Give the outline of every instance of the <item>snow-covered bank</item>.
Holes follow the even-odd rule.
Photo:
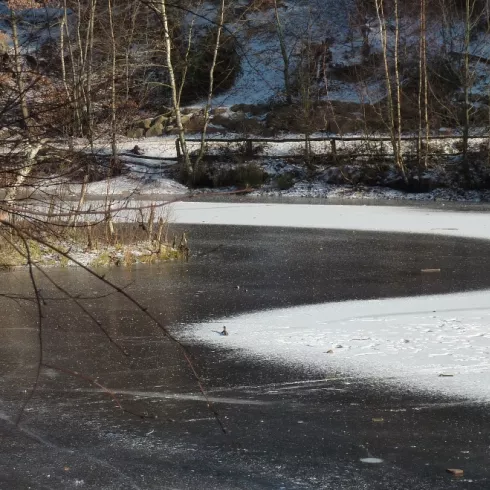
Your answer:
[[[313,133],[311,145],[317,159],[311,173],[301,157],[305,142],[298,133],[289,133],[276,140],[257,139],[253,145],[255,156],[243,159],[243,134],[231,133],[213,134],[207,136],[206,151],[213,159],[200,166],[202,172],[195,189],[183,184],[176,153],[175,135],[134,139],[121,138],[118,142],[119,160],[123,165],[122,174],[105,179],[111,152],[110,141],[98,140],[96,149],[98,161],[98,180],[91,181],[86,188],[88,198],[95,198],[107,195],[114,199],[138,196],[155,199],[164,199],[168,196],[187,197],[191,194],[230,192],[243,190],[246,185],[251,189],[250,196],[255,198],[272,197],[338,199],[367,199],[417,201],[490,202],[490,190],[487,183],[490,179],[490,172],[482,169],[471,176],[475,180],[470,188],[463,187],[459,167],[453,162],[447,166],[443,161],[419,175],[413,175],[408,183],[403,180],[393,163],[378,162],[382,168],[371,162],[344,159],[348,153],[364,152],[365,137],[361,133],[346,135],[346,139],[337,138],[336,149],[340,159],[335,165],[331,160],[331,140],[323,133]],[[46,186],[45,176],[29,190],[71,197],[79,195],[82,188],[80,176],[49,174],[49,190]],[[461,141],[460,136],[435,138],[431,142],[449,162]],[[475,153],[486,140],[481,135],[481,129],[475,128],[470,150]],[[199,133],[188,134],[187,147],[190,152],[197,152],[200,147]],[[88,151],[87,141],[76,140],[75,148],[82,153]],[[379,134],[379,141],[371,145],[386,145],[387,134]],[[66,142],[58,145],[58,150],[68,149]],[[404,140],[404,144],[411,145],[414,141]],[[10,149],[4,148],[4,155]]]
[[[191,336],[209,344],[243,349],[244,355],[256,356],[290,364],[312,367],[330,372],[337,370],[413,389],[424,390],[477,400],[490,401],[490,291],[381,300],[351,301],[274,310],[221,319],[193,326]],[[177,223],[193,223],[304,227],[435,234],[490,239],[490,220],[487,212],[449,212],[420,208],[353,206],[287,205],[274,204],[179,203],[174,206],[173,213]],[[221,330],[225,324],[231,335],[222,337],[216,333]]]
[[[254,187],[250,197],[274,197],[340,199],[365,199],[426,201],[490,202],[490,192],[485,181],[490,178],[485,172],[475,173],[474,189],[467,189],[461,186],[461,176],[454,165],[434,167],[413,178],[409,183],[404,182],[393,165],[384,166],[382,170],[362,161],[333,165],[327,162],[330,155],[330,140],[326,139],[310,142],[318,158],[322,154],[326,160],[322,163],[318,161],[312,175],[303,161],[291,159],[291,155],[301,153],[303,141],[300,134],[288,134],[288,140],[269,140],[260,147],[260,153],[243,163],[234,162],[232,156],[239,158],[243,150],[240,135],[229,133],[216,140],[212,134],[207,140],[207,152],[216,159],[202,167],[203,175],[195,190],[181,183],[176,156],[175,136],[153,137],[138,139],[123,139],[118,143],[120,161],[124,163],[124,173],[109,180],[92,181],[87,188],[87,195],[93,197],[109,195],[115,199],[136,196],[158,199],[167,196],[187,196],[191,193],[231,192],[247,185]],[[49,191],[70,196],[79,195],[82,187],[81,182],[75,183],[66,178],[60,178],[60,187],[56,190],[52,181]],[[337,140],[337,151],[365,151],[356,147],[364,142],[363,136],[358,134],[344,141]],[[450,159],[461,138],[455,137],[450,139],[434,139],[433,143]],[[99,141],[98,152],[100,157],[108,159],[111,151],[108,143]],[[187,142],[189,151],[198,151],[201,142],[195,133]],[[486,140],[474,137],[471,142],[473,152]],[[82,152],[86,147],[86,143],[79,142],[77,148]],[[386,144],[386,135],[380,135],[379,144]],[[316,138],[325,138],[325,134],[315,134]],[[138,153],[133,152],[137,146]]]

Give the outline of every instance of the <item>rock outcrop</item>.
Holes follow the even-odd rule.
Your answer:
[[[148,118],[137,121],[126,133],[127,137],[132,138],[137,138],[159,136],[166,134],[174,134],[176,126],[176,119],[173,113],[167,113],[165,114],[159,115],[153,118]],[[181,120],[184,127],[190,123],[195,114],[193,111],[186,114],[182,114]]]

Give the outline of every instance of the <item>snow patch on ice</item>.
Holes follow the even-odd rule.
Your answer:
[[[482,292],[382,300],[350,301],[268,311],[221,319],[196,326],[195,335],[207,343],[242,349],[245,354],[289,364],[298,365],[325,371],[339,370],[362,377],[377,378],[394,384],[452,395],[490,401],[490,334],[488,328],[490,321],[489,291]],[[215,331],[225,323],[230,335],[224,338],[216,336]]]

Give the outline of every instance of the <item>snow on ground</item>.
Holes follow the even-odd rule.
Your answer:
[[[317,132],[310,135],[310,147],[312,152],[317,155],[330,155],[332,150],[331,141],[333,137],[336,141],[336,152],[340,155],[355,152],[363,153],[380,151],[384,153],[390,153],[392,149],[388,134],[379,133],[374,135],[368,135],[360,133],[351,133],[340,136]],[[161,164],[165,164],[167,159],[176,159],[176,136],[167,136],[127,139],[122,137],[118,144],[118,149],[124,161],[134,161],[148,163],[152,165],[159,164],[154,159],[161,159]],[[304,135],[297,133],[284,133],[278,139],[248,136],[254,144],[259,157],[303,155],[305,143]],[[218,155],[224,151],[233,151],[238,152],[243,143],[244,135],[232,132],[224,134],[211,134],[206,136],[206,153]],[[431,137],[431,146],[434,151],[440,151],[450,155],[456,153],[462,138],[456,134],[452,137],[442,136]],[[476,151],[484,144],[488,143],[486,129],[475,128],[469,143],[470,150]],[[200,134],[195,133],[186,135],[186,143],[190,153],[199,150],[201,145]],[[414,135],[406,134],[407,139],[403,139],[401,148],[405,153],[415,152],[417,140]],[[110,141],[98,143],[96,150],[100,155],[111,155]],[[141,158],[136,158],[130,152],[136,145],[144,151],[144,156],[149,158],[152,162],[146,161]],[[89,151],[85,142],[80,141],[74,145],[77,150]],[[11,149],[7,148],[0,151],[7,152]],[[377,141],[368,138],[379,137]],[[66,146],[60,143],[60,147]]]
[[[117,146],[119,152],[125,154],[131,151],[136,146],[141,147],[144,151],[146,156],[163,159],[168,158],[176,158],[176,136],[163,136],[161,137],[153,137],[133,139],[122,138],[118,141]],[[106,142],[99,142],[96,149],[97,153],[104,155],[110,155],[112,151],[111,148],[111,143],[108,139]],[[90,151],[86,142],[82,140],[75,141],[75,148],[78,150]]]
[[[362,377],[372,378],[401,387],[440,393],[478,401],[490,402],[490,291],[377,300],[340,302],[273,310],[237,316],[194,325],[191,335],[200,341],[216,346],[239,348],[244,355],[319,369],[330,373],[336,370]],[[434,234],[490,239],[490,220],[487,212],[452,212],[422,208],[367,206],[344,206],[208,203],[185,202],[173,205],[172,212],[176,223],[198,223],[321,228]],[[215,333],[222,330],[224,324],[231,335],[223,337]]]
[[[283,91],[284,81],[281,70],[280,60],[277,55],[279,48],[277,40],[264,40],[257,38],[247,44],[247,53],[241,65],[241,72],[231,90],[224,93],[213,98],[213,106],[230,106],[241,103],[254,104],[265,103]]]
[[[270,178],[269,183],[251,193],[251,197],[261,196],[342,199],[375,199],[473,201],[477,202],[490,200],[490,191],[463,190],[458,188],[441,187],[425,193],[409,193],[384,187],[367,187],[327,183],[323,172],[330,167],[317,165],[318,176],[311,180],[307,180],[303,165],[292,163],[283,157],[302,154],[304,142],[300,134],[289,133],[282,136],[294,141],[271,140],[267,141],[255,141],[254,146],[258,153],[253,161],[267,172]],[[119,157],[129,170],[129,174],[111,179],[109,193],[114,198],[138,194],[148,196],[189,195],[190,189],[171,178],[169,169],[176,164],[176,136],[163,136],[137,139],[122,138],[118,143]],[[235,140],[241,135],[231,134],[214,136],[222,141],[211,138],[206,139],[207,152],[216,156],[216,165],[220,166],[220,155],[224,155],[223,162],[228,161],[230,152],[240,154],[243,150],[243,142]],[[342,139],[336,139],[337,154],[378,149],[389,152],[390,143],[383,134],[379,134],[380,139],[374,147],[374,142],[370,142],[370,147],[366,150],[366,142],[362,134],[351,134]],[[318,141],[311,141],[311,149],[317,155],[327,155],[331,153],[331,141],[325,134],[315,133],[311,138],[325,138]],[[456,151],[460,138],[452,137],[443,139],[434,138],[431,143],[433,147],[450,154]],[[52,179],[49,193],[76,195],[81,191],[81,185],[64,183],[57,190]],[[289,189],[279,190],[275,182],[279,176],[288,172],[294,175],[295,184]],[[102,181],[91,183],[88,188],[88,195],[99,196],[106,193],[107,182]],[[200,146],[199,134],[189,135],[187,142],[189,151],[197,151]],[[111,152],[110,143],[99,141],[95,151],[101,155],[109,156]],[[470,149],[475,150],[487,140],[483,138],[474,138],[470,140]],[[231,192],[235,188],[225,189],[199,189],[192,193]],[[86,143],[80,140],[75,142],[76,148],[81,151],[89,151]],[[409,152],[413,141],[406,140],[402,145],[405,151]],[[135,155],[132,151],[137,145],[144,155]],[[8,148],[0,149],[7,154]],[[442,185],[449,185],[447,183],[436,181]],[[343,166],[342,171],[347,170],[347,166]]]
[[[234,33],[239,41],[239,53],[242,57],[240,73],[233,87],[225,92],[214,97],[213,106],[231,106],[235,104],[260,104],[284,96],[284,65],[277,33],[274,9],[248,13],[246,20],[229,25],[228,29]],[[353,7],[350,0],[296,0],[282,2],[278,10],[289,60],[290,69],[292,73],[303,48],[302,39],[315,43],[320,43],[327,37],[335,38],[338,42],[335,47],[335,57],[345,62],[346,56],[352,56],[351,42],[345,41],[349,28],[349,9]],[[376,101],[383,96],[379,89],[379,84],[375,82],[363,84],[340,82],[330,87],[327,99],[360,102]],[[212,18],[210,11],[206,17]],[[203,101],[195,107],[204,105]]]
[[[429,192],[420,193],[408,192],[379,186],[367,187],[360,187],[349,185],[328,184],[323,182],[297,182],[294,186],[286,190],[280,190],[272,187],[259,189],[250,193],[250,197],[302,198],[316,198],[334,200],[382,200],[391,201],[395,200],[400,201],[443,201],[474,202],[474,203],[490,201],[490,191],[486,190],[467,190],[443,188],[435,189]]]
[[[304,47],[309,43],[313,48],[328,39],[332,67],[341,68],[355,65],[361,67],[365,62],[361,52],[364,42],[363,29],[369,44],[371,55],[379,55],[383,52],[379,21],[375,15],[364,17],[351,0],[295,0],[280,2],[278,12],[289,61],[290,73],[294,79],[295,68],[304,55]],[[227,28],[234,33],[239,41],[239,52],[242,57],[241,72],[232,88],[213,98],[213,106],[231,106],[235,104],[259,104],[284,96],[284,64],[278,38],[274,8],[265,11],[249,12],[244,20],[229,24]],[[350,81],[339,79],[329,73],[325,94],[321,96],[322,100],[374,104],[387,96],[383,68],[373,69],[369,77],[361,76],[362,80]],[[465,25],[463,21],[452,21],[436,18],[428,20],[427,38],[428,54],[431,60],[436,60],[450,53],[463,53],[465,49]],[[418,18],[407,17],[400,20],[400,50],[409,62],[418,63],[420,32]],[[470,41],[468,50],[471,55],[488,59],[490,51],[488,33],[478,32]],[[471,60],[471,69],[477,72],[473,93],[486,94],[485,88],[488,84],[488,76],[485,71],[487,64]],[[190,16],[198,26],[209,25],[208,19],[215,19],[216,7],[205,1],[196,16]],[[387,22],[387,42],[390,61],[395,42],[394,22]],[[202,101],[195,106],[201,107],[206,103]],[[319,82],[323,89],[323,76]]]
[[[180,195],[188,193],[188,188],[172,179],[163,177],[154,178],[151,173],[146,176],[139,175],[137,180],[131,177],[122,176],[114,178],[109,181],[101,181],[88,184],[87,191],[87,195],[99,195],[120,196],[124,197],[138,195]],[[81,189],[81,184],[72,184],[68,186],[69,192],[79,196]]]
[[[59,39],[60,35],[60,20],[64,17],[65,13],[64,9],[38,6],[37,8],[28,8],[15,11],[20,46],[23,54],[36,52],[46,41]],[[0,31],[8,35],[8,46],[13,49],[12,34],[12,26],[10,21],[11,11],[5,2],[0,2]],[[67,9],[66,13],[69,18],[73,13],[71,9]]]
[[[377,80],[367,81],[362,81],[355,83],[349,83],[338,80],[330,79],[326,87],[326,96],[322,99],[332,101],[357,103],[360,104],[374,104],[382,100],[386,95],[386,91],[384,81]]]

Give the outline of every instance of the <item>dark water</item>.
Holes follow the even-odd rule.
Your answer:
[[[26,271],[0,274],[0,293],[31,295],[30,301],[1,299],[0,350],[0,488],[343,488],[347,489],[370,488],[490,488],[490,479],[486,466],[489,445],[488,416],[484,407],[397,391],[361,380],[346,379],[341,373],[302,372],[262,361],[250,362],[234,351],[209,349],[194,343],[188,347],[228,434],[224,435],[206,405],[196,397],[200,394],[180,351],[132,304],[80,270],[51,270],[48,277],[80,302],[67,301],[53,283],[36,273],[43,303],[42,336],[44,362],[71,372],[43,369],[39,386],[23,417],[23,432],[10,425],[34,380],[39,353],[35,311]],[[341,300],[438,293],[490,287],[490,248],[487,242],[452,238],[334,231],[192,226],[189,231],[193,255],[191,261],[107,271],[107,276],[144,305],[177,336],[190,323],[260,309]],[[122,405],[136,413],[159,418],[141,419],[120,411],[110,393],[100,393],[99,384],[117,392]],[[468,479],[456,481],[444,472],[446,467],[464,467]],[[110,336],[131,355],[127,358],[107,340],[93,320],[97,319]],[[381,465],[367,465],[359,460],[370,455],[384,459]],[[441,268],[441,274],[421,274],[423,268]],[[380,425],[371,421],[380,416],[386,421]],[[90,320],[81,307],[94,316]]]

